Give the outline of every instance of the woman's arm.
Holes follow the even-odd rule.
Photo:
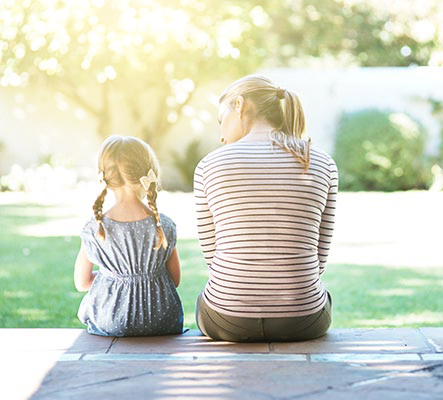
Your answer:
[[[178,251],[176,247],[172,251],[171,255],[166,263],[166,266],[171,277],[176,287],[178,287],[180,283],[181,274],[180,267],[180,263]]]
[[[318,255],[320,263],[319,268],[320,275],[324,272],[331,244],[334,227],[337,195],[338,191],[338,171],[335,163],[331,158],[329,169],[330,167],[330,186],[327,199],[327,202],[321,218],[319,242],[318,245]]]
[[[204,188],[203,175],[203,159],[197,166],[194,175],[194,196],[196,208],[198,231],[198,237],[199,241],[207,266],[211,266],[216,247],[215,244],[215,227],[212,214],[209,207]]]
[[[74,273],[74,281],[76,289],[81,292],[89,290],[95,278],[97,272],[92,270],[93,268],[93,263],[90,262],[87,257],[83,244],[82,244],[79,252],[76,259]]]

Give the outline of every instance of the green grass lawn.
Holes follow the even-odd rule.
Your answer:
[[[0,207],[0,327],[81,327],[76,315],[83,294],[76,291],[73,284],[73,266],[80,242],[79,237],[38,237],[25,235],[23,231],[27,226],[45,223],[60,217],[51,216],[51,207],[29,204],[25,205],[5,205]],[[332,294],[334,307],[333,328],[370,327],[402,327],[441,326],[443,322],[442,314],[443,306],[442,288],[443,284],[443,271],[438,268],[421,268],[350,265],[329,265],[324,276],[324,282]],[[179,288],[185,311],[185,325],[195,329],[194,308],[196,298],[206,283],[207,271],[196,240],[188,239],[177,242],[182,264],[182,282]]]

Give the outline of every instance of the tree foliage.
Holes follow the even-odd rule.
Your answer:
[[[338,125],[335,146],[335,158],[340,174],[340,186],[342,190],[371,190],[388,191],[418,189],[427,189],[431,182],[431,177],[424,151],[426,136],[421,125],[405,113],[374,110],[369,109],[343,115]]]
[[[0,85],[5,86],[19,86],[35,80],[40,80],[71,99],[97,118],[99,135],[105,136],[112,132],[113,123],[118,116],[112,106],[116,99],[123,104],[132,121],[129,131],[147,140],[155,147],[172,124],[176,122],[198,86],[222,76],[238,77],[255,71],[260,66],[283,66],[299,65],[309,58],[323,58],[329,56],[360,65],[425,65],[430,62],[437,47],[437,33],[418,38],[401,18],[375,11],[363,0],[248,0],[241,2],[230,0],[27,0],[4,0],[0,6]],[[430,25],[434,26],[436,17],[426,19]]]
[[[273,50],[272,54],[275,65],[304,65],[307,58],[323,58],[328,57],[337,59],[340,64],[352,64],[362,66],[400,66],[438,64],[443,64],[443,38],[439,28],[443,14],[443,4],[436,2],[405,1],[398,7],[385,3],[372,0],[290,0],[285,2],[286,10],[282,12],[280,1],[262,1],[266,4],[273,3],[273,7],[269,7],[270,34],[268,38],[268,49]],[[271,46],[271,42],[279,46]]]

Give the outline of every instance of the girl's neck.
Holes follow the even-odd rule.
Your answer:
[[[104,214],[109,218],[117,221],[126,222],[141,220],[152,214],[149,208],[142,200],[143,196],[143,192],[138,188],[129,187],[126,185],[121,187],[113,189],[112,190],[114,194],[116,202],[114,206]]]

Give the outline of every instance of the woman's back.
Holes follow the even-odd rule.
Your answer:
[[[204,293],[209,306],[217,311],[234,316],[267,317],[292,317],[313,314],[322,308],[326,301],[326,293],[319,278],[328,254],[333,225],[333,218],[337,189],[337,171],[334,161],[325,153],[311,146],[309,170],[304,171],[304,166],[294,158],[293,154],[267,141],[252,142],[240,140],[234,143],[223,147],[211,153],[202,160],[196,170],[195,185],[200,241],[210,269],[210,277]]]

